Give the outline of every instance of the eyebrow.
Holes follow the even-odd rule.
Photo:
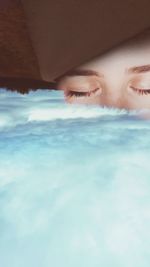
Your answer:
[[[140,73],[149,72],[150,70],[150,63],[149,65],[137,66],[133,67],[128,69],[128,73]]]
[[[56,84],[57,83],[63,78],[67,76],[71,77],[76,76],[96,76],[100,78],[104,77],[104,75],[103,74],[93,70],[87,69],[75,69],[77,70],[72,70],[59,77],[55,79]],[[127,68],[127,73],[131,74],[136,73],[141,73],[150,72],[150,64],[146,65],[140,66],[135,66],[128,69]]]
[[[66,76],[92,76],[103,77],[104,75],[96,71],[87,69],[82,70],[78,69],[76,70],[72,70],[66,73]]]
[[[97,72],[93,70],[87,70],[89,69],[85,70],[87,69],[83,70],[77,69],[78,70],[73,70],[68,72],[67,75],[68,76],[92,76],[103,77],[105,76],[101,73]],[[128,73],[138,73],[149,72],[150,70],[150,63],[149,65],[137,66],[132,67],[128,69]]]

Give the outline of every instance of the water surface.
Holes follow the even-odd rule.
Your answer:
[[[150,232],[149,228],[150,222],[150,121],[138,119],[136,112],[95,107],[73,106],[65,104],[61,92],[39,91],[24,95],[0,90],[0,97],[0,266],[5,267],[120,267],[149,267],[150,261]]]

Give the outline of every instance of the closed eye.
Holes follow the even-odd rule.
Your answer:
[[[148,88],[149,89],[138,88],[131,86],[129,87],[136,93],[140,95],[146,95],[150,94],[150,89]]]
[[[78,97],[86,97],[87,96],[87,92],[83,92],[73,91],[69,90],[71,91],[67,91],[66,96],[71,97],[73,96]]]
[[[100,90],[102,89],[99,88],[97,88],[91,91],[85,92],[75,91],[69,90],[66,92],[66,96],[71,97],[89,97],[94,94]]]

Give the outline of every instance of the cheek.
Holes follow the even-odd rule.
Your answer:
[[[150,97],[147,97],[147,100],[144,96],[143,98],[141,97],[140,99],[140,97],[136,99],[136,102],[135,100],[131,101],[131,99],[129,103],[132,109],[150,109]]]
[[[102,101],[100,97],[99,96],[91,97],[74,97],[70,98],[65,96],[65,100],[67,103],[74,104],[86,104],[97,105],[101,105],[102,103]]]
[[[129,97],[127,98],[128,108],[131,109],[150,109],[150,98],[149,94],[148,96],[139,96],[133,95],[135,96]]]

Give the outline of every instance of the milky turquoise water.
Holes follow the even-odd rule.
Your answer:
[[[73,106],[65,104],[61,92],[39,91],[25,95],[21,95],[0,90],[0,97],[0,267],[123,267],[149,267],[150,263],[150,121],[139,119],[136,112],[95,107]]]

